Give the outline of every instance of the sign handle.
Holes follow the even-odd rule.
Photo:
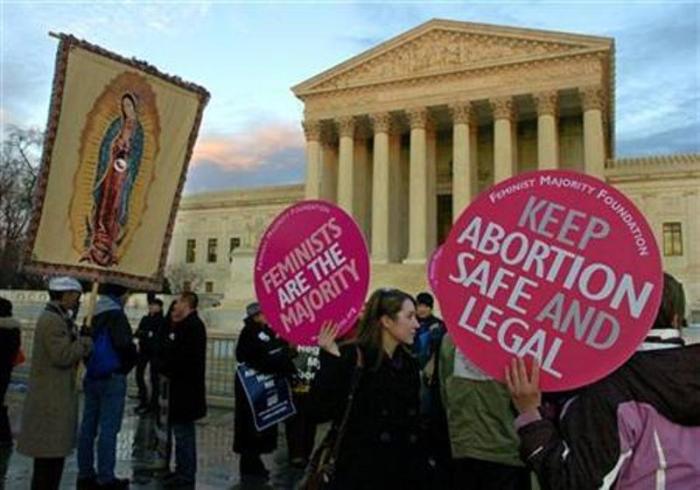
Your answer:
[[[88,300],[86,315],[84,324],[89,330],[91,327],[95,309],[99,286],[99,280],[95,280],[92,284],[90,296]],[[81,387],[80,379],[81,380],[85,371],[85,363],[80,363],[76,371],[76,389],[79,393]]]
[[[99,281],[97,280],[92,283],[91,293],[88,301],[85,319],[85,324],[87,328],[91,328],[98,293],[99,285]]]

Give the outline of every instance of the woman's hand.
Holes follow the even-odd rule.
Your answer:
[[[517,361],[513,359],[510,365],[505,367],[505,377],[507,386],[511,395],[512,401],[520,414],[537,410],[541,404],[541,392],[539,388],[539,376],[540,366],[536,359],[533,361],[531,374],[528,375],[525,363],[522,358],[518,358]]]
[[[339,333],[339,328],[335,322],[331,321],[326,321],[322,326],[318,336],[318,344],[320,348],[333,355],[340,357],[340,354],[336,339]]]

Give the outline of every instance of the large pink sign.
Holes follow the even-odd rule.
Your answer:
[[[658,311],[663,283],[660,255],[652,232],[643,216],[623,194],[599,180],[583,174],[561,171],[544,171],[524,174],[496,185],[479,196],[464,212],[454,226],[444,246],[439,262],[438,298],[450,333],[465,356],[492,377],[503,380],[505,366],[514,356],[536,358],[541,366],[541,388],[550,391],[570,389],[598,380],[625,362],[633,353],[648,332]]]
[[[342,334],[352,328],[367,294],[369,279],[369,258],[367,248],[361,232],[353,219],[341,209],[324,201],[304,201],[286,209],[272,223],[262,237],[256,259],[254,272],[255,290],[263,312],[272,328],[288,341],[298,345],[315,345],[320,326],[326,321],[332,320],[337,323]]]

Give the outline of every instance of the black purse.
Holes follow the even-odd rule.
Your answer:
[[[357,351],[357,361],[353,374],[345,408],[339,423],[334,422],[320,445],[314,452],[310,460],[304,477],[298,485],[296,490],[323,490],[332,482],[335,475],[335,466],[340,448],[346,429],[352,407],[354,396],[358,387],[364,365],[364,361],[362,352],[358,346]]]

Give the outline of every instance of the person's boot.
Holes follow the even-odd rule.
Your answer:
[[[87,478],[78,478],[76,482],[76,490],[97,490],[99,487],[95,477],[89,477]]]
[[[99,484],[94,488],[101,490],[124,490],[130,487],[130,479],[120,479],[116,478],[110,482],[103,484]]]

